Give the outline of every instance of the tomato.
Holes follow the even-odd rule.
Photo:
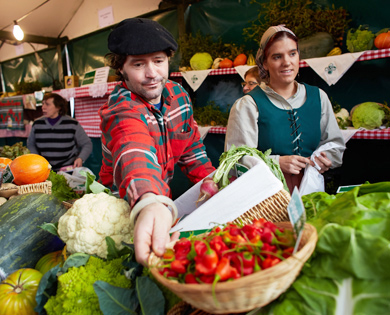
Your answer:
[[[61,250],[50,253],[49,253],[42,257],[37,263],[35,267],[35,269],[39,271],[43,274],[47,273],[46,272],[59,264],[62,266],[64,262],[64,258],[62,254],[62,250]]]
[[[30,268],[23,269],[20,269],[9,275],[0,285],[0,315],[23,315],[38,314],[33,310],[37,304],[35,300],[36,293],[42,276],[41,272]]]

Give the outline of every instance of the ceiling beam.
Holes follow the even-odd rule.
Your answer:
[[[15,44],[20,44],[24,42],[31,43],[48,45],[49,46],[55,46],[63,44],[69,41],[67,37],[56,38],[31,35],[26,34],[24,35],[24,39],[21,41],[17,41],[14,36],[12,32],[9,32],[0,30],[0,40],[6,40],[14,43]]]

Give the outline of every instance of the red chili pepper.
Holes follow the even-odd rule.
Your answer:
[[[223,252],[229,249],[227,245],[223,242],[222,237],[218,235],[216,235],[211,239],[209,243],[211,248],[215,250],[220,258],[222,257]]]
[[[219,261],[219,262],[215,272],[215,277],[214,281],[218,282],[219,281],[224,281],[230,279],[232,276],[232,267],[228,258],[224,257]]]
[[[263,229],[263,233],[261,234],[261,238],[262,242],[270,244],[273,244],[276,239],[275,235],[273,233],[270,228],[266,227]]]
[[[160,271],[160,274],[167,278],[178,278],[178,273],[175,272],[169,268],[165,268]]]
[[[292,256],[294,249],[294,247],[289,247],[285,249],[284,249],[282,253],[282,257],[286,258],[290,258],[288,257]]]
[[[185,262],[184,262],[180,260],[175,260],[171,262],[171,270],[179,274],[183,274],[187,272],[186,267]]]
[[[260,237],[261,231],[261,229],[260,228],[255,226],[256,225],[246,225],[242,227],[242,230],[247,237],[248,239],[252,239],[258,236]]]
[[[175,253],[173,249],[166,249],[166,250],[163,255],[163,260],[168,261],[170,261],[174,259],[175,257]]]
[[[188,239],[184,238],[182,238],[174,245],[175,257],[176,259],[180,260],[187,259],[187,256],[191,250],[191,243]]]
[[[261,270],[261,258],[259,256],[255,256],[255,262],[253,270],[253,272],[257,272]]]
[[[203,283],[212,284],[214,281],[215,276],[213,275],[201,275],[199,278],[199,280]]]
[[[201,274],[208,275],[212,275],[214,272],[218,264],[219,258],[218,259],[218,254],[212,249],[210,247],[207,243],[203,243],[207,245],[207,251],[202,255],[195,256],[194,261],[195,259],[195,270]]]
[[[263,228],[264,224],[264,223],[268,222],[263,218],[261,218],[253,220],[253,225],[254,225],[260,228]]]
[[[199,283],[196,279],[195,275],[190,273],[189,273],[185,275],[184,282],[188,284],[194,283],[192,284],[197,284]]]
[[[262,249],[261,247],[262,254],[266,257],[272,257],[270,256],[274,257],[275,256],[271,256],[273,255],[268,253],[276,253],[277,251],[277,247],[275,245],[271,245],[267,243],[264,243]],[[264,252],[266,253],[263,253]]]
[[[204,254],[207,250],[207,246],[205,242],[203,241],[197,240],[194,242],[194,246],[196,254],[196,255],[200,256],[204,255]]]
[[[262,268],[265,269],[269,268],[277,264],[281,261],[279,258],[275,257],[268,257],[264,259],[262,263]]]
[[[269,228],[274,234],[275,232],[278,228],[273,222],[267,221],[265,222],[263,223],[265,224],[263,224],[265,228]]]

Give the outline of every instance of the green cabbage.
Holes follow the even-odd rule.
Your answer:
[[[371,130],[379,127],[385,124],[386,116],[386,111],[385,107],[378,103],[374,102],[366,102],[357,106],[354,110],[352,114],[352,121],[353,127],[357,129],[361,127]]]
[[[202,53],[197,53],[193,55],[193,56],[190,60],[190,64],[192,69],[195,70],[203,70],[210,69],[210,68],[213,63],[213,59],[209,53],[205,52],[200,52]]]

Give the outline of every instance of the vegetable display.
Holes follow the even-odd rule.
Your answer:
[[[285,294],[273,303],[256,314],[289,314],[293,315],[308,314],[327,314],[331,315],[360,314],[387,314],[390,307],[390,294],[388,289],[390,282],[390,270],[387,265],[390,258],[390,235],[389,231],[390,213],[390,182],[366,184],[353,188],[351,191],[331,196],[323,191],[302,196],[309,222],[316,227],[319,235],[316,249],[308,265],[303,268],[301,274]]]
[[[48,180],[52,182],[52,195],[56,196],[60,201],[66,201],[74,199],[79,199],[80,195],[75,192],[69,185],[64,175],[58,174],[51,170],[49,175]]]
[[[9,146],[11,145],[4,145],[0,151],[0,156],[11,159],[12,160],[19,156],[30,153],[29,149],[23,145],[23,142],[19,142]]]
[[[8,276],[4,281],[0,283],[0,315],[26,315],[35,314],[34,309],[37,304],[35,298],[39,283],[43,275],[38,271],[34,269],[27,268],[17,270]]]
[[[58,234],[62,240],[67,244],[67,250],[71,253],[75,253],[79,252],[98,256],[102,258],[107,258],[107,245],[104,239],[109,235],[114,241],[116,246],[119,250],[123,248],[122,241],[130,244],[132,236],[132,230],[130,224],[130,206],[125,200],[112,196],[103,192],[96,194],[86,194],[81,198],[75,201],[73,205],[58,221]]]
[[[58,237],[49,234],[38,227],[46,222],[56,223],[66,211],[65,206],[54,196],[47,194],[34,192],[13,197],[0,207],[0,247],[1,251],[0,260],[0,266],[7,274],[17,269],[27,267],[33,268],[41,257],[46,254],[63,248],[64,244]]]
[[[193,236],[189,238],[182,238],[174,245],[173,250],[169,249],[164,253],[160,273],[167,278],[183,283],[213,283],[222,282],[239,278],[273,266],[292,255],[295,239],[292,230],[286,230],[279,228],[272,222],[268,222],[264,219],[256,219],[253,223],[240,226],[230,223],[222,227],[215,227],[209,232],[204,235]]]

